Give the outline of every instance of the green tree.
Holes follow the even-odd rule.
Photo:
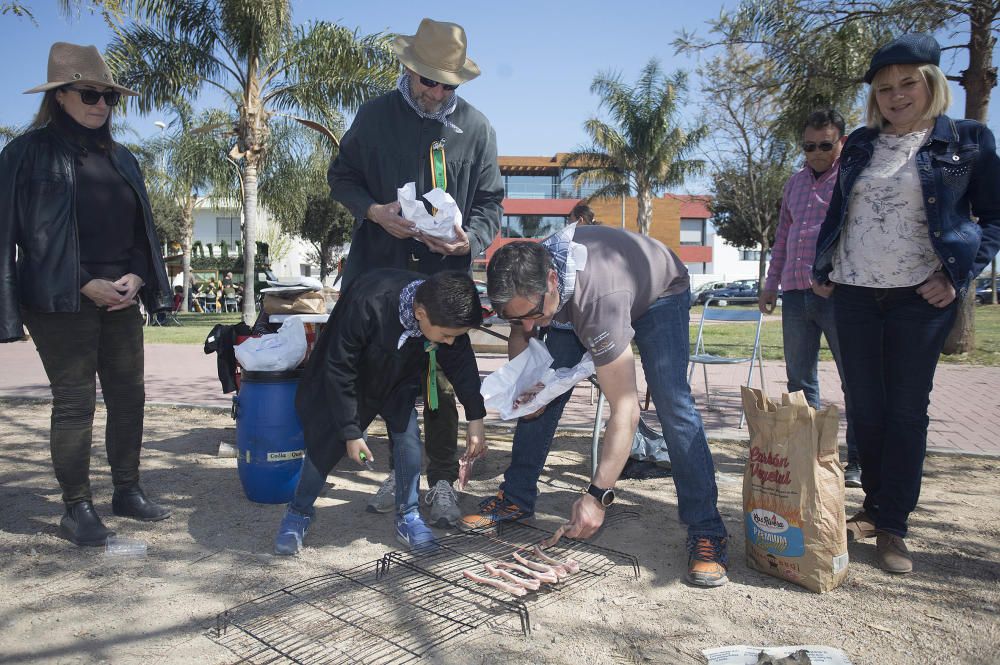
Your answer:
[[[293,26],[289,0],[136,0],[136,14],[140,19],[122,28],[106,54],[122,83],[141,92],[131,100],[141,113],[178,98],[193,99],[208,86],[220,90],[232,106],[236,118],[234,143],[229,154],[238,165],[242,183],[245,291],[243,319],[249,321],[255,316],[253,287],[258,207],[258,179],[271,147],[272,124],[275,114],[298,114],[297,119],[328,128],[342,123],[340,108],[354,110],[366,99],[391,87],[399,70],[385,34],[362,37],[347,29],[324,21]]]
[[[774,94],[774,88],[753,84],[774,77],[769,62],[751,57],[742,47],[732,46],[702,67],[699,73],[703,81],[703,116],[715,128],[707,154],[712,167],[712,200],[710,207],[716,232],[732,245],[749,249],[761,248],[757,277],[762,285],[766,272],[767,254],[772,245],[779,220],[783,187],[791,173],[794,161],[798,156],[797,143],[788,139],[778,130],[784,101]]]
[[[314,246],[320,269],[320,280],[325,280],[336,258],[333,254],[334,249],[350,241],[355,222],[352,213],[341,204],[335,201],[328,195],[322,195],[309,200],[301,223],[300,234]]]
[[[703,160],[689,158],[707,134],[707,126],[702,124],[687,131],[678,125],[678,118],[686,87],[687,75],[679,70],[672,76],[664,75],[657,59],[651,59],[643,68],[635,85],[624,84],[619,74],[601,73],[596,76],[590,90],[601,97],[601,107],[606,108],[611,120],[610,124],[596,117],[587,120],[584,126],[592,144],[568,155],[562,165],[575,168],[574,186],[599,185],[591,198],[612,198],[636,194],[638,202],[637,226],[641,234],[648,235],[653,219],[652,198],[669,188],[679,186],[690,176],[700,174],[704,168]]]
[[[227,140],[208,132],[197,131],[199,127],[226,122],[227,115],[221,110],[209,110],[195,115],[189,105],[182,101],[175,101],[169,105],[176,116],[160,133],[141,145],[140,158],[155,218],[160,217],[158,224],[168,229],[163,241],[175,241],[181,245],[184,295],[181,309],[186,312],[191,278],[191,255],[194,227],[194,211],[199,203],[209,199],[239,201],[235,167],[222,159],[228,146]]]
[[[917,30],[949,35],[942,47],[945,52],[964,50],[968,57],[968,68],[947,77],[963,86],[966,94],[965,117],[985,123],[992,91],[999,77],[993,60],[1000,23],[1000,0],[841,0],[829,3],[818,0],[744,0],[737,8],[708,23],[713,37],[706,40],[684,32],[674,43],[679,51],[699,50],[737,44],[753,50],[774,66],[777,76],[770,82],[787,102],[781,125],[785,135],[793,136],[797,121],[815,107],[827,105],[846,108],[856,103],[863,87],[862,77],[876,48],[901,34]],[[974,295],[971,289],[961,309],[959,320],[945,345],[945,353],[963,353],[974,349]]]

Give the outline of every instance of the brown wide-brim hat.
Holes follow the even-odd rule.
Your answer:
[[[415,35],[411,36],[396,36],[393,41],[393,49],[401,63],[418,74],[441,83],[457,85],[470,81],[480,75],[480,69],[467,55],[467,41],[464,29],[457,24],[424,18],[421,22]]]
[[[39,93],[71,84],[88,84],[100,87],[110,87],[124,95],[138,96],[138,93],[115,83],[111,72],[96,46],[84,46],[63,42],[56,42],[51,46],[48,62],[48,82],[25,91],[24,94]]]

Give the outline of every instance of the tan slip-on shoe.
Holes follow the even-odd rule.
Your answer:
[[[877,529],[873,520],[869,517],[865,511],[861,511],[846,521],[847,535],[848,541],[858,541],[870,538],[875,537]]]
[[[887,532],[879,531],[876,536],[876,552],[878,564],[883,570],[895,574],[903,574],[910,573],[913,567],[911,554],[906,546],[903,538]]]

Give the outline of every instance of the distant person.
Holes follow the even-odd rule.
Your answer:
[[[146,521],[165,520],[172,511],[148,499],[139,484],[144,410],[143,320],[139,312],[138,297],[151,315],[169,308],[170,290],[144,182],[136,158],[111,136],[111,113],[123,96],[138,94],[115,83],[111,73],[96,47],[57,42],[50,47],[47,82],[25,92],[45,93],[31,129],[8,144],[0,155],[0,316],[0,343],[21,339],[23,320],[39,353],[52,389],[51,456],[65,507],[58,534],[78,546],[102,546],[115,533],[106,527],[94,508],[89,475],[98,373],[107,413],[105,440],[114,488],[111,504],[114,515]],[[20,257],[14,266],[15,247]]]
[[[357,278],[340,299],[311,354],[296,396],[296,409],[303,426],[307,451],[300,481],[276,535],[275,552],[286,556],[298,553],[315,512],[314,504],[329,474],[346,453],[357,464],[375,460],[363,433],[377,415],[382,417],[393,443],[395,489],[393,501],[397,539],[410,549],[426,549],[434,545],[434,537],[419,513],[418,491],[422,453],[415,403],[423,384],[438,362],[451,381],[463,405],[468,419],[467,456],[474,459],[486,452],[483,419],[485,412],[475,356],[467,332],[481,323],[481,311],[474,281],[464,272],[446,271],[427,278],[409,271],[379,270]]]
[[[1000,250],[1000,165],[993,133],[978,121],[950,119],[945,113],[952,101],[947,78],[939,68],[940,48],[933,36],[909,33],[876,50],[864,79],[870,86],[866,111],[867,125],[851,133],[842,151],[838,182],[818,238],[812,290],[832,299],[847,394],[848,420],[854,431],[862,464],[863,510],[847,521],[849,540],[875,537],[878,566],[893,574],[912,571],[912,557],[905,543],[909,516],[918,504],[926,446],[929,401],[934,373],[944,344],[973,275],[978,275]]]
[[[599,225],[600,221],[596,221],[594,212],[588,205],[582,204],[577,204],[571,211],[569,217],[569,223],[577,223],[585,225]]]
[[[804,122],[801,146],[807,163],[787,181],[782,196],[780,218],[764,288],[759,295],[759,310],[768,315],[774,311],[780,286],[782,290],[781,322],[788,392],[803,391],[809,404],[820,409],[818,366],[821,335],[825,336],[843,382],[838,341],[831,301],[812,292],[811,286],[817,236],[826,214],[837,179],[845,122],[841,114],[833,109],[814,111]],[[861,487],[861,467],[853,430],[848,422],[847,434],[848,462],[844,472],[846,487]]]
[[[481,70],[467,55],[467,36],[461,25],[424,18],[414,35],[397,35],[392,44],[402,70],[394,90],[363,104],[345,135],[328,175],[332,197],[350,210],[357,221],[340,287],[344,291],[360,275],[379,268],[406,269],[429,275],[445,270],[471,270],[472,261],[481,255],[499,233],[504,188],[497,161],[495,133],[487,118],[456,91],[479,76]],[[458,417],[454,394],[445,376],[437,376],[438,408],[430,409],[429,395],[425,395],[423,412],[426,440],[428,493],[424,499],[432,504],[431,524],[442,527],[453,525],[461,516],[453,484],[458,475],[457,445]],[[463,217],[451,242],[420,234],[413,223],[401,217],[397,188],[414,181],[418,197],[438,186],[454,198]],[[386,512],[393,510],[393,477],[391,473],[368,504],[369,511]]]
[[[222,288],[229,287],[233,286],[233,272],[226,272],[224,276],[221,281]]]

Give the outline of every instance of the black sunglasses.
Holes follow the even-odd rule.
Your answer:
[[[540,318],[544,316],[545,293],[543,293],[537,305],[528,312],[523,315],[516,317],[512,317],[502,316],[502,318],[510,324],[515,324],[520,323],[526,320],[532,320]]]
[[[113,90],[102,92],[96,90],[70,87],[65,89],[74,91],[80,94],[81,100],[85,105],[96,105],[102,96],[107,106],[114,106],[118,104],[121,98],[121,93]]]
[[[814,151],[818,148],[824,152],[828,152],[832,150],[834,146],[833,142],[825,141],[820,143],[808,142],[803,142],[801,145],[802,150],[807,153],[810,153]]]
[[[433,88],[441,85],[445,91],[452,91],[460,87],[456,84],[444,84],[425,77],[420,75],[419,79],[421,84],[429,88]]]

